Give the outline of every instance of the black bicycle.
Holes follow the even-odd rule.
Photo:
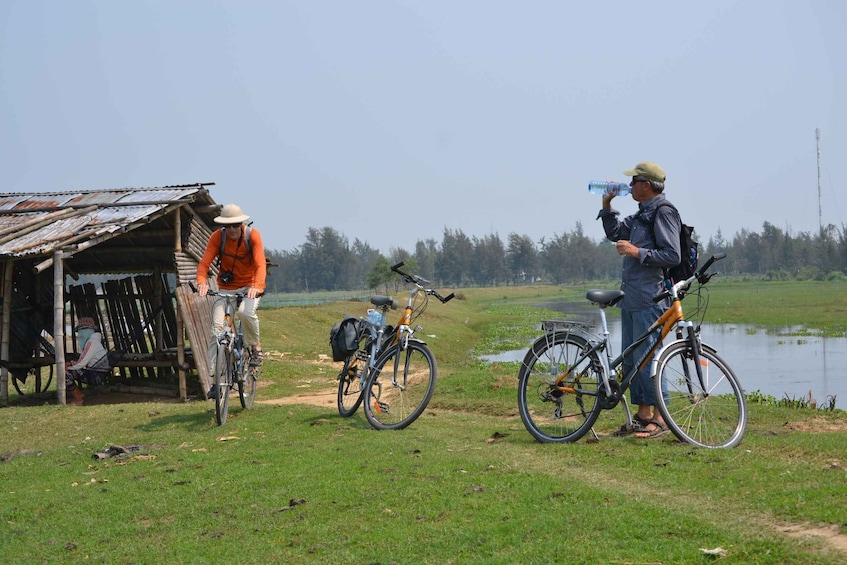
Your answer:
[[[217,347],[213,377],[213,397],[215,401],[215,414],[218,425],[223,425],[227,419],[229,403],[229,395],[232,390],[237,390],[242,409],[250,409],[254,402],[257,382],[261,371],[261,366],[251,365],[252,350],[244,347],[241,320],[235,323],[234,316],[243,299],[247,296],[246,292],[213,290],[209,288],[207,295],[216,296],[225,300],[224,327],[215,336]]]

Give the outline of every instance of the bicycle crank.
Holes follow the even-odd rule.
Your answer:
[[[620,401],[621,401],[622,397],[620,384],[615,380],[610,380],[609,383],[611,391],[611,395],[607,395],[605,387],[601,384],[598,390],[598,402],[603,409],[611,409],[617,406]]]

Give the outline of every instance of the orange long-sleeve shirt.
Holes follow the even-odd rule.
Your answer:
[[[218,271],[232,271],[234,276],[233,281],[228,284],[223,284],[218,276],[219,289],[232,290],[244,287],[253,287],[264,291],[266,286],[266,262],[261,235],[257,229],[252,228],[250,235],[250,246],[253,254],[248,253],[247,245],[243,239],[245,232],[245,226],[241,225],[241,238],[235,239],[226,238],[224,251]],[[224,230],[218,229],[211,234],[203,256],[198,266],[196,277],[197,284],[207,282],[209,269],[220,252],[220,245]]]

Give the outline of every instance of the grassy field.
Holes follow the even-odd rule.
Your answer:
[[[549,298],[583,300],[584,288],[523,287],[463,290],[447,305],[432,303],[420,322],[439,363],[439,383],[429,409],[410,428],[397,432],[372,431],[360,412],[347,420],[337,416],[333,386],[340,365],[329,360],[328,329],[345,314],[363,315],[368,303],[354,301],[261,310],[263,340],[268,356],[255,407],[247,412],[234,407],[225,426],[216,427],[211,402],[98,403],[78,408],[45,404],[0,408],[0,485],[0,553],[5,563],[150,563],[168,561],[187,563],[709,563],[844,563],[847,558],[847,459],[847,413],[752,405],[748,432],[739,449],[698,450],[666,436],[651,440],[608,438],[567,445],[542,445],[533,441],[516,414],[516,364],[481,363],[474,354],[512,348],[533,338],[536,321],[551,314],[536,306]],[[794,318],[820,320],[847,293],[826,283],[786,285],[779,290],[714,283],[710,311],[728,322],[760,323],[755,314],[732,304],[732,297],[753,298],[761,312],[780,310],[769,302],[795,303],[794,294],[828,297],[824,305],[809,298],[805,311],[787,313],[773,323],[795,325]],[[100,460],[92,456],[112,445],[128,447],[130,454]],[[620,409],[605,415],[597,429],[607,432],[620,422]]]

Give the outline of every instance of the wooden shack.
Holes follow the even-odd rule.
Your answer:
[[[211,384],[205,353],[211,326],[211,299],[198,297],[190,287],[221,206],[211,198],[208,187],[214,183],[200,183],[192,185],[44,193],[0,193],[0,405],[8,406],[10,385],[26,393],[41,393],[54,381],[59,403],[65,403],[64,370],[66,362],[78,355],[75,328],[79,317],[94,316],[102,331],[113,372],[109,386],[141,391],[166,389],[186,400],[190,386],[205,394]]]

